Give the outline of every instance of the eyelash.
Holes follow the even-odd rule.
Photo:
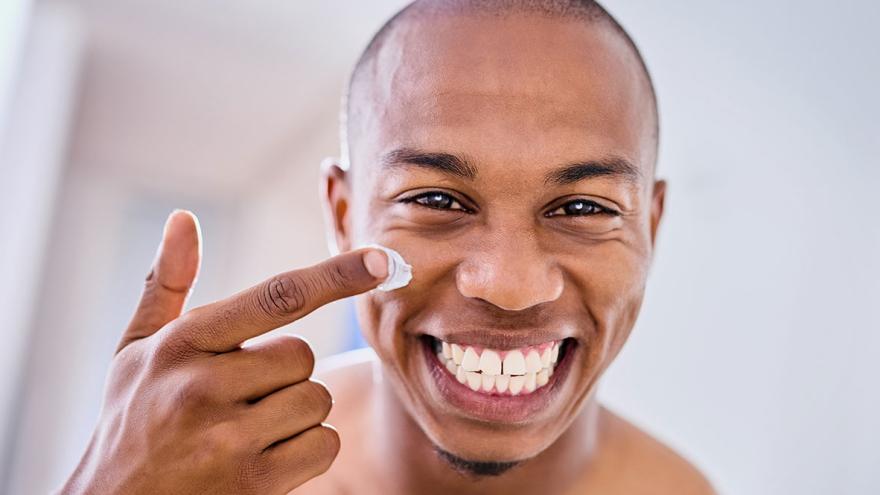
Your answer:
[[[563,210],[569,206],[581,204],[584,211],[589,210],[591,211],[587,213],[582,213],[562,214],[562,216],[589,216],[598,215],[619,216],[620,213],[590,200],[580,199],[576,199],[571,201],[570,201],[545,214],[546,217],[561,216],[553,212]]]
[[[438,191],[432,191],[423,193],[399,200],[404,203],[412,203],[422,207],[438,210],[458,211],[462,211],[466,213],[472,213],[472,211],[462,205],[460,201],[457,200],[449,194]],[[432,206],[424,203],[419,200],[428,200],[429,198],[438,199],[454,204],[458,204],[460,207],[456,208]]]
[[[438,191],[432,191],[399,200],[404,203],[412,203],[422,207],[438,210],[459,211],[472,214],[472,210],[465,207],[456,199],[452,196],[446,193]],[[582,199],[577,199],[568,202],[545,214],[546,217],[560,216],[560,214],[553,213],[559,210],[564,210],[568,206],[579,204],[584,204],[581,208],[585,210],[589,209],[590,213],[578,213],[568,214],[562,213],[561,216],[586,216],[599,215],[620,216],[619,212],[603,206],[593,201]],[[421,201],[431,199],[442,201],[448,206],[432,206]],[[459,204],[460,208],[453,208],[449,205]]]

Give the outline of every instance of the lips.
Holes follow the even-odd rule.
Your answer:
[[[571,351],[576,347],[573,339],[550,340],[512,349],[501,349],[485,347],[478,344],[461,342],[451,343],[427,335],[423,336],[427,369],[435,396],[446,407],[451,406],[461,414],[481,420],[499,423],[512,423],[525,422],[547,413],[550,405],[559,393],[571,360]]]

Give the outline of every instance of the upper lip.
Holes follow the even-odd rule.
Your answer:
[[[407,326],[417,334],[425,334],[444,341],[461,345],[473,345],[500,350],[509,350],[537,345],[552,341],[559,341],[569,337],[578,338],[579,329],[551,307],[546,305],[540,305],[521,311],[507,311],[482,301],[469,300],[467,304],[457,305],[454,311],[428,312],[410,321]]]

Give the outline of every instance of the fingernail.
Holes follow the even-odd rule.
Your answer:
[[[364,264],[368,272],[374,277],[378,279],[385,279],[388,275],[388,261],[385,254],[378,250],[369,250],[364,254],[363,259]]]

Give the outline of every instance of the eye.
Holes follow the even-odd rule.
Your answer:
[[[405,203],[414,203],[429,208],[440,210],[462,211],[467,212],[469,210],[463,206],[460,202],[451,195],[438,191],[431,191],[400,200]]]
[[[611,209],[605,207],[593,201],[581,199],[570,201],[551,211],[545,215],[549,217],[556,216],[587,216],[600,215],[619,216],[619,213]]]

